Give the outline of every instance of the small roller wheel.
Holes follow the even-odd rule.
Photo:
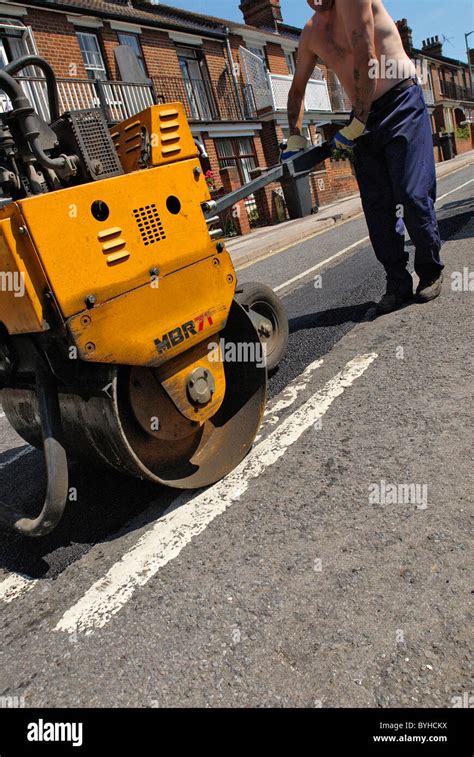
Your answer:
[[[251,318],[265,348],[267,369],[269,373],[275,370],[286,353],[289,335],[288,317],[282,301],[271,288],[266,285],[256,282],[246,282],[237,285],[235,299],[248,313]]]

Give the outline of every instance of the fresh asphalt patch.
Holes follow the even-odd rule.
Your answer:
[[[0,534],[0,568],[7,572],[13,572],[33,578],[54,579],[67,567],[87,553],[93,545],[113,539],[127,531],[129,522],[143,514],[146,520],[149,505],[154,502],[153,519],[163,513],[177,495],[174,490],[121,476],[113,472],[95,470],[73,462],[70,469],[71,484],[80,494],[80,503],[70,503],[61,524],[51,535],[39,540],[29,539],[13,534]],[[290,333],[288,352],[269,384],[269,399],[275,398],[314,361],[324,356],[357,324],[367,319],[375,302],[384,292],[384,276],[369,245],[364,245],[283,298],[289,315]],[[3,501],[14,503],[30,515],[37,512],[41,506],[45,482],[42,453],[29,449],[9,427],[6,418],[0,419],[0,462],[0,482]],[[461,239],[470,235],[468,227],[473,215],[474,201],[468,188],[453,196],[438,210],[442,240]],[[354,222],[359,233],[360,222]],[[414,249],[409,245],[412,260]],[[292,251],[298,255],[298,245]]]

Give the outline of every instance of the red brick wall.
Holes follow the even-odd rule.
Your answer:
[[[241,84],[245,83],[242,70],[242,66],[239,53],[239,47],[245,47],[243,38],[237,35],[231,35],[229,42],[231,50],[234,63],[238,65],[237,77]]]
[[[471,142],[468,138],[468,140],[464,140],[457,138],[456,139],[456,145],[457,153],[459,154],[463,154],[471,150],[472,149]]]
[[[161,76],[181,77],[181,72],[178,61],[176,51],[176,46],[166,33],[157,31],[143,30],[140,39],[149,77],[159,78]]]
[[[109,78],[114,79],[114,80],[119,78],[118,70],[115,61],[114,50],[119,44],[116,31],[111,29],[108,24],[105,24],[99,31],[99,37],[102,43],[102,49]]]
[[[358,192],[358,186],[350,160],[329,160],[325,162],[325,170],[320,172],[311,174],[310,178],[312,187],[313,199],[318,206],[327,205],[354,194]]]
[[[277,164],[280,159],[279,143],[283,140],[283,133],[280,127],[273,121],[267,121],[262,124],[261,136],[265,165],[270,167]]]
[[[283,49],[277,44],[267,42],[266,47],[266,55],[268,68],[271,74],[288,75],[289,72]]]
[[[210,165],[210,170],[212,170],[216,184],[216,189],[220,189],[222,185],[221,184],[219,176],[219,172],[220,168],[214,140],[209,137],[208,133],[203,132],[203,136],[204,144],[206,152],[207,152]]]
[[[466,72],[466,81],[464,81],[463,69],[460,67],[456,69],[445,67],[443,65],[429,64],[433,82],[433,88],[436,101],[444,99],[441,88],[442,80],[441,70],[445,70],[446,74],[445,78],[447,82],[451,82],[451,72],[454,71],[454,83],[461,87],[469,86],[469,78]]]
[[[32,27],[39,53],[50,62],[59,78],[87,78],[76,35],[77,27],[67,21],[66,14],[55,13],[29,8],[27,16],[23,17],[26,24]],[[140,36],[140,40],[148,72],[151,77],[167,76],[181,77],[174,41],[164,32],[145,29]],[[110,28],[109,22],[105,21],[103,26],[97,29],[88,28],[83,30],[98,34],[108,74],[113,79],[119,78],[115,62],[114,51],[119,43],[116,31]],[[216,41],[206,40],[202,48],[205,54],[211,77],[217,80],[225,68],[226,62],[223,45]]]
[[[441,100],[441,87],[439,71],[437,67],[432,65],[430,68],[432,78],[435,101]]]
[[[242,0],[239,7],[243,14],[246,23],[254,26],[268,29],[272,29],[276,27],[276,21],[281,21],[282,17],[281,8],[279,0]]]
[[[70,77],[87,78],[75,31],[75,27],[68,22],[65,14],[51,13],[29,8],[27,15],[22,17],[24,23],[32,27],[39,54],[47,59],[53,67],[58,77]]]
[[[227,63],[225,51],[223,44],[217,41],[205,40],[201,48],[206,60],[207,66],[211,80],[215,83],[219,82],[219,78],[226,72],[227,67]]]

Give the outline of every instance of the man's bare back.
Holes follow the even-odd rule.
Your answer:
[[[353,158],[355,170],[371,241],[378,259],[385,268],[388,290],[377,305],[377,313],[390,313],[413,299],[413,281],[406,267],[409,257],[404,244],[404,233],[400,233],[398,209],[402,206],[404,227],[408,232],[415,247],[415,270],[420,279],[416,292],[418,302],[427,302],[440,295],[443,265],[440,257],[441,241],[435,212],[436,176],[432,142],[432,125],[420,86],[410,79],[416,76],[416,68],[406,54],[396,25],[384,8],[382,0],[307,0],[315,13],[303,30],[298,50],[297,66],[289,92],[287,109],[290,135],[281,159],[286,162],[308,147],[308,139],[302,134],[305,90],[317,62],[320,58],[338,77],[354,105],[349,123],[329,137],[331,148]],[[374,101],[385,95],[383,107],[374,107]],[[406,85],[396,86],[406,79]]]
[[[351,45],[341,13],[342,9],[340,0],[335,0],[333,8],[326,13],[316,12],[307,24],[302,36],[302,41],[310,53],[320,58],[329,68],[335,72],[343,87],[354,105],[356,101],[356,93],[354,84],[354,58]],[[374,23],[374,36],[376,57],[379,63],[378,71],[387,70],[386,61],[397,61],[397,66],[391,68],[402,74],[394,78],[377,78],[377,82],[374,99],[377,99],[403,79],[416,74],[416,69],[404,50],[396,24],[385,9],[381,0],[371,0]]]
[[[300,135],[304,109],[304,95],[308,81],[318,60],[322,60],[337,76],[354,106],[354,116],[359,125],[367,122],[373,101],[384,94],[403,80],[416,75],[416,68],[405,52],[396,24],[385,9],[381,0],[308,0],[308,4],[316,11],[303,30],[299,44],[296,70],[288,97],[288,119],[290,135]]]

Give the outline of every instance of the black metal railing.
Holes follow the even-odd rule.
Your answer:
[[[178,101],[183,103],[188,119],[199,121],[236,121],[252,119],[256,117],[256,109],[252,89],[249,85],[244,86],[237,89],[233,81],[225,73],[216,82],[208,79],[190,79],[179,77],[156,77],[152,79],[158,102],[167,102]]]
[[[465,102],[474,102],[474,94],[467,88],[461,86],[452,82],[445,82],[441,81],[441,95],[452,100],[460,101]]]

